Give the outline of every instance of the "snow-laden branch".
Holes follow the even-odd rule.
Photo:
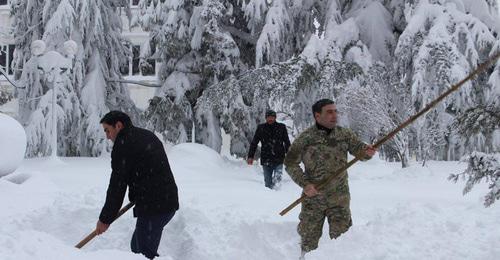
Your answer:
[[[25,87],[20,87],[18,86],[9,78],[4,70],[0,68],[0,74],[2,74],[9,83],[14,87],[20,89],[25,89]]]
[[[113,79],[108,79],[105,81],[110,82],[128,83],[140,85],[148,87],[156,88],[160,88],[161,86],[162,85],[152,83],[148,83],[140,81],[130,80],[123,79],[119,79],[111,78]]]
[[[488,187],[490,191],[486,194],[484,203],[485,207],[488,207],[500,198],[500,153],[492,154],[487,154],[479,152],[474,152],[468,156],[464,157],[461,161],[468,163],[467,169],[463,172],[459,174],[451,174],[447,179],[457,182],[460,177],[467,181],[463,191],[464,195],[471,191],[474,186],[482,181],[488,182]]]

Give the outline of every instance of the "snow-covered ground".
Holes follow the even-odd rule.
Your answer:
[[[399,164],[373,160],[356,164],[350,171],[350,180],[352,200],[353,228],[336,240],[328,240],[326,228],[319,249],[309,254],[307,259],[482,259],[500,259],[500,205],[494,204],[489,208],[482,207],[482,198],[486,191],[484,185],[476,188],[466,196],[462,196],[463,183],[455,184],[446,180],[448,174],[460,172],[466,165],[455,162],[429,162],[425,168],[416,163],[402,171]],[[160,259],[191,260],[209,259],[220,260],[297,259],[299,254],[299,237],[296,232],[299,208],[282,217],[277,213],[299,196],[299,189],[287,176],[280,190],[273,191],[265,189],[259,165],[247,166],[243,161],[221,156],[205,146],[193,144],[180,144],[169,149],[168,154],[179,189],[181,208],[166,228],[159,249]],[[109,158],[62,158],[62,162],[54,162],[43,159],[26,160],[15,172],[0,179],[0,260],[63,259],[144,259],[129,252],[129,243],[135,221],[130,211],[115,222],[107,232],[93,240],[81,250],[73,247],[94,228],[104,199],[110,172]]]

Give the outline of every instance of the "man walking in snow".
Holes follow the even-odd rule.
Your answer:
[[[349,129],[337,126],[337,111],[334,102],[328,99],[321,99],[312,106],[312,110],[316,123],[301,133],[293,143],[285,158],[284,162],[287,172],[295,183],[302,187],[306,198],[302,203],[302,208],[299,217],[298,233],[301,237],[301,247],[302,253],[300,259],[304,259],[306,253],[317,248],[320,239],[325,218],[328,220],[330,238],[333,239],[338,237],[349,229],[352,224],[350,208],[350,196],[347,176],[334,180],[319,191],[314,187],[326,179],[347,163],[347,152],[356,156],[360,156],[363,161],[369,159],[375,154],[375,149],[370,145],[361,142],[355,134]],[[304,164],[304,172],[300,166],[300,163]]]
[[[134,215],[137,219],[136,225],[131,242],[131,250],[135,253],[140,253],[150,259],[158,256],[157,251],[164,226],[170,221],[179,207],[177,187],[162,143],[153,133],[147,130],[133,126],[129,116],[119,111],[111,111],[100,120],[107,138],[114,142],[111,158],[112,171],[105,202],[100,214],[96,227],[96,233],[99,235],[106,231],[116,216],[123,202],[127,186],[129,187],[128,199],[135,204]]]
[[[247,161],[249,165],[253,164],[254,156],[259,142],[261,142],[261,164],[263,168],[264,176],[265,186],[271,189],[281,181],[282,170],[284,157],[290,146],[290,142],[285,124],[276,122],[276,112],[272,110],[268,110],[265,115],[266,123],[258,125],[256,132],[250,145]]]

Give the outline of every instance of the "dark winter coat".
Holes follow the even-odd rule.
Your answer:
[[[276,122],[272,124],[265,123],[258,126],[253,139],[250,145],[249,153],[248,154],[248,158],[253,158],[255,154],[257,147],[258,143],[261,142],[261,165],[275,165],[282,164],[286,153],[290,146],[290,141],[288,137],[287,130],[285,125],[281,123]]]
[[[150,131],[132,126],[122,129],[118,134],[115,140],[111,156],[111,160],[112,171],[107,193],[106,200],[99,217],[100,221],[107,224],[111,223],[121,207],[127,187],[129,187],[129,200],[135,203],[134,212],[134,216],[139,217],[156,215],[165,213],[175,211],[179,208],[177,187],[163,146],[160,140]]]

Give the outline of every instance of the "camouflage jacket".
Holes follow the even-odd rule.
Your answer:
[[[313,184],[317,185],[334,173],[337,170],[346,165],[347,161],[347,152],[355,155],[363,151],[366,145],[365,143],[361,142],[353,131],[349,129],[336,126],[328,135],[326,131],[318,129],[315,125],[303,131],[292,144],[284,160],[285,168],[287,172],[295,183],[302,187],[308,184]],[[347,184],[347,174],[343,174],[344,177],[340,180],[335,181],[325,187],[324,190],[335,190],[344,187],[348,189]],[[304,172],[300,166],[301,161],[304,165],[305,170]],[[361,160],[366,160],[371,157],[366,156]]]

